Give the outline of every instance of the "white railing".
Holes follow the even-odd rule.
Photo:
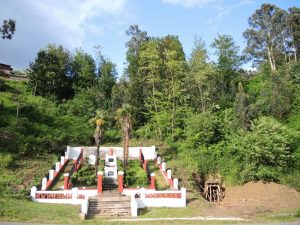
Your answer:
[[[123,194],[130,196],[131,196],[131,208],[132,216],[137,216],[137,209],[139,208],[152,207],[186,207],[186,189],[184,188],[179,189],[181,190],[176,190],[156,191],[152,189],[149,189],[141,188],[139,189],[125,189],[123,190]]]
[[[156,153],[155,146],[150,146],[152,147],[129,147],[129,159],[139,158],[139,153],[141,148],[145,160],[152,160],[156,159],[157,155]],[[74,147],[68,146],[66,152],[69,159],[74,159],[78,157],[80,153],[81,148],[84,148],[84,158],[85,158],[92,154],[96,155],[96,147]],[[123,157],[123,148],[121,147],[100,147],[100,155],[103,159],[104,158],[106,153],[109,153],[111,149],[116,154],[117,158],[122,159]]]

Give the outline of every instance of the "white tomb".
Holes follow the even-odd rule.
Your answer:
[[[88,158],[88,163],[91,165],[95,165],[96,163],[96,156],[92,154],[93,155],[89,155]]]

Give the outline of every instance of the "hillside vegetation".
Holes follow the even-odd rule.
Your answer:
[[[67,145],[94,145],[94,118],[102,118],[104,122],[102,144],[120,143],[122,137],[121,130],[116,120],[116,112],[125,105],[130,107],[131,145],[157,145],[159,153],[168,160],[176,176],[180,177],[185,186],[195,188],[211,174],[221,175],[227,184],[241,184],[254,180],[272,181],[285,184],[300,189],[300,96],[299,25],[300,11],[297,7],[290,8],[288,12],[270,4],[264,4],[249,17],[249,28],[243,34],[247,42],[247,47],[242,53],[230,35],[219,35],[210,43],[217,61],[212,62],[205,43],[200,38],[196,39],[192,53],[188,57],[184,52],[179,37],[172,35],[161,37],[152,37],[135,25],[130,26],[127,32],[129,39],[127,43],[127,66],[122,77],[117,78],[116,66],[98,50],[96,59],[80,48],[71,53],[62,46],[50,45],[40,50],[28,69],[28,82],[0,80],[0,195],[25,195],[31,185],[37,184],[41,174],[28,181],[28,185],[23,185],[23,180],[14,180],[5,176],[21,167],[25,169],[19,162],[31,159],[43,159],[46,155],[50,165],[54,160],[53,155],[59,156]],[[254,62],[255,70],[249,71],[242,69],[242,65],[251,58]],[[40,170],[45,174],[49,168],[48,164]],[[271,40],[265,39],[267,30]]]

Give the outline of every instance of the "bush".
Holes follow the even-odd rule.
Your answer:
[[[148,178],[146,173],[140,165],[140,161],[138,160],[130,160],[132,161],[128,161],[128,165],[127,169],[125,173],[125,184],[126,186],[137,187],[137,186],[142,187],[147,187],[148,185]]]
[[[8,167],[11,163],[12,163],[13,159],[12,155],[8,153],[0,153],[0,169],[1,167],[4,168]]]
[[[79,169],[77,173],[74,173],[74,174],[71,178],[72,183],[75,185],[87,186],[94,185],[97,183],[96,180],[96,171],[94,167],[88,164],[83,164],[85,165],[82,165],[80,169]]]

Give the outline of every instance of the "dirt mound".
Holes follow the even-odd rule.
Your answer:
[[[268,210],[273,210],[285,208],[298,207],[300,206],[300,193],[294,190],[282,185],[274,183],[253,182],[249,182],[243,186],[230,187],[226,189],[225,194],[224,202],[228,202],[230,204],[240,204],[242,203],[246,205],[254,205],[264,207],[270,209]]]
[[[285,186],[273,183],[254,182],[250,182],[242,186],[238,186],[230,187],[226,188],[225,193],[225,197],[222,202],[215,205],[210,209],[206,211],[206,214],[211,215],[215,215],[222,216],[226,215],[241,216],[247,218],[258,214],[295,208],[300,207],[300,193],[296,191]]]

